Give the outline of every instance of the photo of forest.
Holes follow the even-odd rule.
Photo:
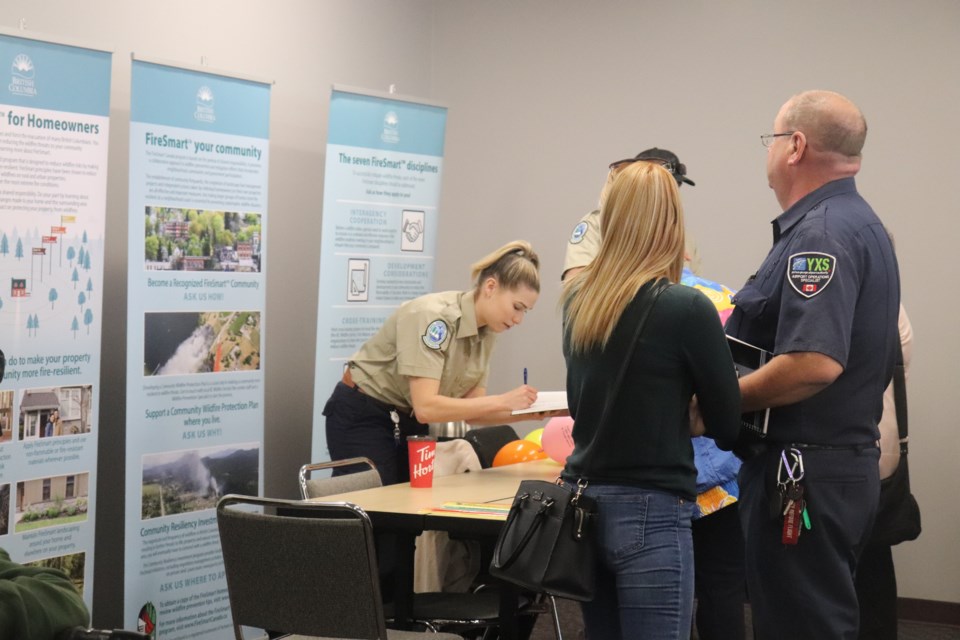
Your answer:
[[[40,567],[56,569],[65,573],[77,588],[82,595],[84,586],[85,556],[84,552],[77,553],[54,557],[32,562],[25,563],[26,566]]]

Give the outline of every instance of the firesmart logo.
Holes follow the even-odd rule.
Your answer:
[[[212,91],[209,87],[204,85],[199,88],[196,95],[196,108],[194,114],[194,118],[198,121],[212,123],[216,121],[216,117],[214,107],[214,95]]]
[[[34,97],[38,94],[35,83],[35,69],[32,59],[27,55],[22,53],[16,55],[11,65],[11,81],[7,88],[11,94],[19,96]]]

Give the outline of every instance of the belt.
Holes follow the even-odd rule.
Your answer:
[[[852,444],[836,445],[809,443],[792,442],[767,442],[766,445],[770,448],[794,448],[802,450],[842,450],[861,451],[877,447],[877,443],[873,442],[865,444]]]
[[[401,415],[410,415],[411,411],[380,400],[371,396],[360,387],[353,381],[350,369],[347,367],[344,371],[341,381],[344,385],[356,391],[362,395],[368,400],[380,408],[389,412],[396,411]]]

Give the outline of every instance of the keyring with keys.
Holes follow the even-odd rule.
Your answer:
[[[778,485],[785,486],[788,482],[797,483],[805,476],[802,453],[796,448],[785,449],[781,451],[777,477]],[[793,459],[793,465],[787,459],[788,453]],[[786,471],[787,477],[783,477],[784,471]]]
[[[800,483],[805,474],[802,452],[793,446],[781,451],[777,475],[777,486],[780,497],[781,516],[784,517],[782,539],[783,544],[797,545],[802,526],[810,530],[810,523],[804,498],[804,488]]]

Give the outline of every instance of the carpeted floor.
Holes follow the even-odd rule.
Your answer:
[[[898,632],[898,640],[960,640],[960,627],[922,623],[910,621],[900,621]],[[579,604],[571,601],[558,600],[558,609],[560,617],[561,629],[564,640],[583,640],[582,620],[579,608]],[[530,640],[556,640],[549,615],[541,615],[538,620],[531,635]],[[745,640],[753,640],[753,633],[748,630]],[[698,640],[695,631],[691,636],[691,640]],[[749,626],[749,607],[746,612]]]

